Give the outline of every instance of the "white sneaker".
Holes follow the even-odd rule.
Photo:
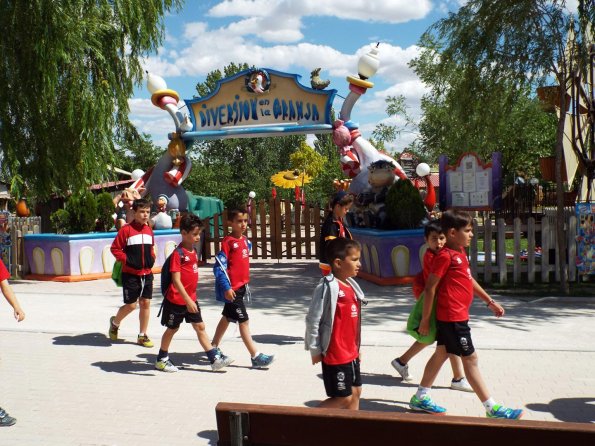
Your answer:
[[[402,365],[396,360],[398,359],[391,360],[391,364],[396,371],[401,375],[403,381],[409,381],[413,380],[413,376],[409,373],[408,366],[409,365]]]
[[[163,358],[162,360],[156,361],[155,366],[156,369],[165,372],[173,373],[174,372],[178,372],[179,369],[171,362],[169,358]]]
[[[467,392],[474,392],[473,388],[471,386],[468,382],[465,377],[464,377],[457,381],[453,380],[452,379],[450,388],[453,390],[457,390]]]
[[[213,371],[217,371],[229,365],[234,362],[234,359],[222,354],[221,354],[216,357],[216,358],[212,364],[211,362],[211,368]]]

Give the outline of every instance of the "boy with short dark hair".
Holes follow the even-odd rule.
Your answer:
[[[323,223],[321,228],[320,237],[318,248],[319,264],[320,269],[323,276],[329,274],[331,270],[330,262],[326,254],[326,248],[329,242],[336,238],[342,238],[353,239],[346,225],[344,220],[353,203],[353,196],[341,190],[335,193],[332,198],[330,205],[330,211]]]
[[[312,364],[322,363],[323,380],[328,398],[320,403],[320,407],[358,410],[362,386],[360,370],[361,320],[361,304],[366,302],[362,290],[352,278],[356,276],[360,267],[361,246],[357,241],[343,238],[336,238],[327,245],[327,255],[333,272],[323,277],[314,292],[306,318],[305,349],[310,351]]]
[[[119,231],[111,246],[111,251],[117,261],[122,262],[122,280],[124,305],[120,307],[116,315],[110,318],[109,338],[113,341],[118,340],[118,330],[122,320],[137,308],[137,301],[140,301],[139,320],[140,328],[136,344],[149,348],[154,346],[147,334],[147,330],[150,314],[150,301],[152,297],[153,277],[152,268],[155,262],[154,241],[154,234],[148,224],[151,205],[149,201],[141,198],[134,201],[132,206],[134,213],[134,220],[130,223],[123,226]]]
[[[10,274],[0,258],[0,289],[6,300],[13,309],[13,314],[18,323],[25,319],[25,314],[20,305],[18,300],[11,287],[8,281]],[[5,410],[0,407],[0,427],[6,427],[14,425],[17,420],[9,415]]]
[[[448,210],[442,215],[441,224],[447,238],[446,245],[435,258],[424,291],[425,298],[423,314],[419,329],[419,334],[426,335],[429,331],[430,315],[435,296],[437,295],[436,309],[437,331],[437,348],[427,364],[417,392],[411,399],[409,404],[411,409],[444,416],[446,409],[434,403],[429,394],[430,389],[449,353],[462,356],[463,365],[467,379],[476,394],[485,407],[487,418],[520,419],[524,410],[508,408],[498,404],[491,397],[479,371],[477,354],[474,348],[468,323],[469,317],[469,310],[475,294],[481,298],[497,317],[503,316],[505,312],[472,277],[465,251],[473,237],[471,216],[467,213],[457,210]]]
[[[177,372],[178,368],[171,361],[168,354],[169,347],[173,338],[183,320],[191,324],[197,335],[198,339],[210,362],[212,370],[218,370],[230,364],[234,360],[223,355],[216,349],[211,347],[197,300],[198,268],[198,257],[193,245],[199,243],[202,229],[202,222],[199,217],[193,214],[184,214],[180,221],[180,230],[182,241],[171,254],[170,263],[171,282],[163,300],[161,323],[166,329],[162,337],[160,349],[155,365],[155,369],[166,372]],[[177,249],[181,249],[182,253]]]
[[[423,306],[424,299],[423,292],[426,281],[430,273],[433,261],[445,244],[446,238],[438,220],[432,220],[425,225],[424,230],[424,236],[427,247],[423,259],[422,271],[415,278],[413,284],[413,293],[418,302],[414,308],[417,310]],[[391,364],[400,375],[404,381],[411,381],[413,378],[409,371],[408,363],[415,356],[434,341],[425,339],[409,329],[409,321],[408,324],[408,331],[417,339],[406,352],[392,361]],[[453,378],[450,385],[451,389],[469,392],[473,392],[473,390],[467,381],[464,375],[463,365],[459,356],[449,354],[449,358],[453,372]],[[415,314],[419,317],[419,313],[410,315],[410,321],[415,320]],[[435,327],[435,314],[433,314],[434,322]]]
[[[246,309],[244,299],[249,300],[250,296],[249,285],[250,276],[249,265],[249,256],[251,248],[251,242],[243,235],[247,227],[248,217],[247,211],[242,208],[236,208],[228,212],[228,223],[231,228],[231,233],[225,237],[221,243],[221,251],[217,254],[214,268],[216,293],[217,300],[224,302],[224,306],[221,318],[216,329],[211,345],[221,354],[219,348],[222,338],[231,322],[239,324],[239,329],[242,340],[249,352],[251,357],[252,368],[266,368],[273,362],[274,356],[258,352],[257,348],[252,338],[249,327],[249,319]]]

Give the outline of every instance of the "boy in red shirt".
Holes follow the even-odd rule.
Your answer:
[[[520,419],[524,410],[508,408],[498,404],[491,397],[480,373],[478,365],[478,357],[474,348],[468,323],[470,307],[475,294],[481,298],[497,317],[503,316],[505,312],[472,277],[465,251],[473,237],[471,216],[467,213],[457,210],[448,210],[442,215],[441,224],[447,238],[446,245],[435,258],[424,291],[425,298],[423,314],[419,329],[419,334],[426,335],[429,331],[430,314],[434,300],[437,293],[436,315],[437,323],[437,348],[427,364],[417,392],[411,399],[409,404],[411,409],[438,415],[446,415],[446,409],[434,403],[428,393],[442,365],[450,354],[462,356],[464,370],[470,384],[485,408],[487,418]]]
[[[212,341],[212,345],[220,354],[219,346],[223,336],[228,327],[230,322],[238,323],[241,339],[251,355],[251,363],[253,368],[266,368],[274,361],[274,355],[267,355],[258,351],[250,333],[249,320],[244,301],[244,296],[248,302],[250,298],[249,283],[250,278],[249,259],[251,244],[243,234],[247,228],[248,216],[246,209],[234,209],[228,212],[228,223],[231,228],[231,234],[226,236],[221,243],[221,251],[217,254],[214,269],[216,293],[217,300],[224,303],[223,311]]]
[[[19,322],[25,319],[25,314],[20,305],[8,281],[10,274],[6,268],[2,260],[0,258],[0,290],[9,304],[13,309],[14,318]],[[0,427],[5,427],[14,425],[16,423],[16,419],[8,414],[5,410],[0,407]]]
[[[424,228],[424,233],[425,241],[428,246],[424,254],[423,261],[422,272],[416,276],[413,285],[413,291],[414,297],[418,300],[423,298],[423,290],[431,269],[432,264],[439,251],[443,248],[446,238],[438,220],[432,220]],[[408,363],[410,360],[430,344],[417,340],[412,345],[405,353],[391,361],[391,364],[400,375],[404,381],[411,381],[413,378],[409,372]],[[462,362],[459,356],[455,355],[449,354],[449,358],[453,372],[453,378],[450,385],[451,389],[469,392],[474,392],[465,377]]]
[[[148,225],[151,203],[145,199],[138,199],[133,202],[134,220],[130,223],[123,226],[119,231],[111,246],[111,251],[117,261],[122,262],[122,279],[124,304],[119,309],[116,315],[110,318],[109,338],[113,341],[118,340],[118,330],[122,320],[137,308],[137,301],[140,301],[139,321],[140,329],[137,339],[137,344],[148,348],[153,347],[153,343],[146,334],[150,315],[150,301],[152,297],[153,277],[152,268],[155,262],[154,241],[154,235],[152,230]]]
[[[191,324],[197,335],[198,339],[210,362],[212,370],[218,370],[230,364],[233,360],[211,347],[197,300],[198,268],[198,256],[192,245],[199,243],[202,229],[202,222],[199,217],[193,214],[185,214],[180,221],[180,230],[182,241],[178,246],[183,252],[182,258],[177,248],[172,252],[170,260],[171,283],[163,301],[161,324],[167,328],[162,337],[160,349],[155,365],[155,369],[167,372],[177,372],[178,368],[173,364],[168,355],[168,350],[174,335],[178,330],[183,320]]]
[[[366,302],[362,290],[352,278],[356,276],[360,267],[361,245],[356,241],[338,237],[327,245],[327,255],[333,272],[323,277],[314,292],[306,319],[305,348],[310,351],[312,364],[322,363],[323,380],[328,398],[320,403],[318,407],[349,409],[358,410],[362,384],[360,370],[361,320],[361,304]]]

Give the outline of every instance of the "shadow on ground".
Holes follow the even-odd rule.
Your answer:
[[[360,401],[360,410],[380,412],[406,413],[411,411],[406,408],[407,403],[396,401],[380,399],[372,399],[362,398]],[[307,407],[314,408],[318,407],[322,400],[311,400],[303,403]]]
[[[552,400],[549,404],[537,403],[532,403],[525,405],[529,410],[541,412],[550,412],[557,420],[565,422],[595,423],[595,397],[586,397],[584,398],[561,398]]]
[[[93,363],[90,365],[97,367],[106,372],[144,376],[155,376],[156,373],[161,373],[154,369],[153,363],[142,360],[126,360],[124,361],[112,361],[114,362],[102,361]]]
[[[216,446],[218,443],[218,432],[215,430],[206,430],[197,433],[197,437],[203,439],[209,440],[208,445],[211,446]]]
[[[53,338],[53,345],[66,345],[73,346],[71,345],[82,346],[109,347],[113,343],[107,338],[105,334],[99,333],[87,333],[83,334],[77,335],[68,336],[70,335],[58,336]]]

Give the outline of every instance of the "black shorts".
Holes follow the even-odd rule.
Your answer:
[[[249,320],[244,301],[244,296],[247,288],[243,286],[234,291],[236,295],[233,302],[227,301],[224,305],[222,315],[226,317],[229,322],[236,322],[241,323],[245,322]]]
[[[124,303],[127,304],[135,303],[139,298],[152,299],[153,279],[153,273],[142,276],[126,273],[122,273],[122,282]]]
[[[328,365],[323,362],[322,365],[322,372],[324,384],[327,396],[332,397],[347,397],[352,395],[352,387],[361,387],[362,385],[360,369],[360,360],[358,358],[348,363],[337,365]]]
[[[444,345],[447,353],[454,354],[460,356],[471,356],[475,351],[472,341],[468,321],[456,322],[449,322],[437,321],[437,336],[436,334],[437,345]]]
[[[161,325],[171,329],[178,329],[181,323],[184,319],[186,323],[202,323],[203,321],[201,311],[198,305],[198,313],[193,313],[189,312],[186,305],[178,305],[171,302],[166,298],[164,298],[163,303],[161,321]]]

